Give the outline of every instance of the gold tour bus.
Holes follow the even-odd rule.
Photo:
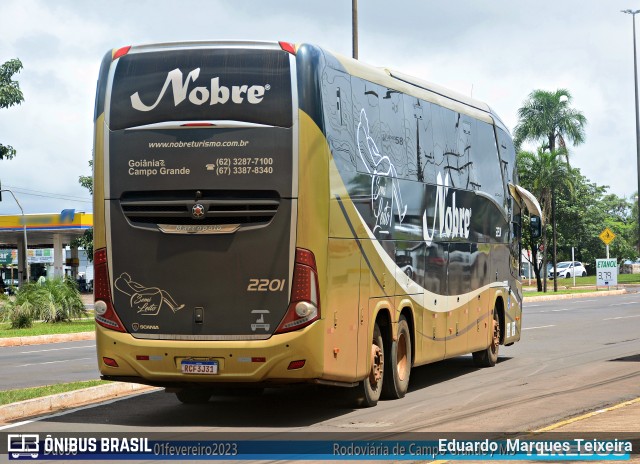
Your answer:
[[[517,184],[515,154],[509,131],[486,104],[395,71],[373,67],[308,44],[248,42],[187,42],[126,47],[107,52],[100,69],[95,106],[94,186],[95,306],[99,371],[103,379],[163,386],[184,403],[206,402],[218,388],[253,389],[297,383],[313,383],[345,387],[364,406],[374,406],[380,398],[402,398],[407,391],[412,367],[470,353],[479,366],[494,366],[500,345],[511,345],[521,338],[522,290],[519,282],[521,210],[540,215],[537,199]]]

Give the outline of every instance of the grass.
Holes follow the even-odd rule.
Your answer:
[[[14,390],[0,391],[0,405],[9,404],[50,395],[62,393],[110,383],[110,382],[99,380],[92,380],[86,381],[68,383]]]
[[[599,287],[596,291],[596,276],[588,276],[584,277],[576,277],[576,286],[573,288],[573,278],[563,279],[558,279],[558,291],[554,293],[553,288],[554,284],[553,280],[547,280],[547,292],[529,291],[524,292],[524,297],[565,294],[583,293],[609,290],[605,287]],[[618,275],[618,285],[631,284],[640,284],[640,274],[622,274]],[[531,283],[535,288],[536,280],[532,278]],[[529,281],[527,278],[521,281],[526,285]],[[610,288],[615,290],[615,287]]]
[[[640,274],[618,274],[618,284],[640,284]],[[576,277],[576,286],[592,285],[596,285],[596,275],[591,276],[581,277]],[[558,280],[558,286],[573,286],[573,278],[562,278]],[[553,287],[553,280],[548,280],[547,285]],[[523,284],[527,284],[530,279],[522,279]],[[530,280],[535,286],[535,277]]]
[[[59,334],[95,331],[95,323],[93,318],[83,318],[85,319],[74,320],[70,322],[47,323],[41,322],[35,322],[31,328],[23,329],[10,329],[10,323],[0,323],[0,338],[31,336],[44,335]]]

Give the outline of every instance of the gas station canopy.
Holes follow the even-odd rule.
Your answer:
[[[28,248],[55,248],[54,243],[68,244],[75,238],[82,236],[86,230],[93,226],[93,215],[69,209],[57,214],[40,214],[14,215],[0,215],[0,248],[20,248],[17,244],[22,244],[24,239],[24,230],[26,226]]]
[[[11,249],[17,249],[19,280],[22,284],[29,276],[24,250],[26,238],[27,249],[31,250],[43,248],[53,248],[54,252],[53,266],[53,276],[64,276],[63,259],[64,247],[71,244],[74,239],[83,235],[85,231],[93,227],[93,215],[68,209],[57,214],[0,215],[0,250],[5,249],[6,253]],[[72,257],[77,262],[77,248],[72,247]],[[27,253],[32,256],[33,251]],[[11,259],[10,255],[5,257]]]

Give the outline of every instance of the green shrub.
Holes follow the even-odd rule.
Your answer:
[[[14,301],[6,305],[8,319],[13,322],[15,313],[28,314],[34,320],[42,320],[46,322],[64,322],[87,315],[75,282],[67,278],[55,278],[48,280],[41,279],[37,282],[24,284],[16,293]]]
[[[33,324],[33,318],[30,311],[24,309],[18,306],[10,315],[10,329],[18,329],[31,328]]]

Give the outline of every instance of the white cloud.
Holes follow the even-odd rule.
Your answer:
[[[486,101],[512,129],[517,121],[516,111],[533,89],[569,88],[574,97],[574,106],[588,117],[587,142],[572,151],[572,162],[593,182],[610,186],[614,194],[629,195],[636,191],[635,129],[631,29],[631,18],[618,11],[629,6],[621,0],[607,2],[567,0],[561,2],[546,0],[525,3],[502,0],[459,0],[455,2],[360,0],[359,5],[360,59],[375,65],[393,68],[437,83]],[[344,0],[317,2],[247,0],[240,2],[194,0],[83,2],[71,0],[3,0],[0,6],[4,32],[0,35],[0,63],[18,56],[26,67],[17,77],[26,97],[22,106],[0,110],[0,143],[13,145],[19,152],[15,160],[0,162],[0,180],[3,185],[86,198],[89,193],[78,185],[78,176],[89,174],[93,130],[92,123],[95,86],[100,60],[107,50],[130,44],[190,40],[242,39],[279,40],[315,43],[345,55],[351,55],[351,2]],[[64,208],[91,209],[91,204],[25,195],[20,196],[27,212],[59,211]],[[0,203],[0,214],[15,214],[15,206],[7,201]]]

